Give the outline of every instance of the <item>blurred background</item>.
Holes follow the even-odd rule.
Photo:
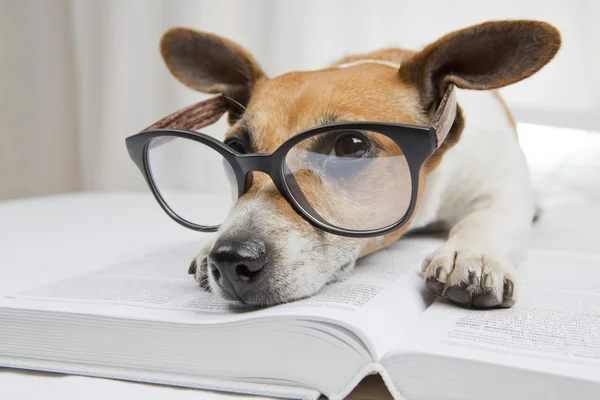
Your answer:
[[[579,190],[587,200],[600,200],[600,135],[593,133],[600,130],[600,2],[593,0],[526,1],[522,0],[479,1],[361,0],[229,0],[211,1],[189,0],[0,0],[0,200],[76,191],[118,191],[147,190],[141,176],[129,159],[123,140],[174,110],[207,97],[182,86],[168,72],[159,55],[158,44],[162,33],[172,26],[186,26],[223,35],[243,45],[255,56],[270,77],[292,70],[321,68],[344,55],[392,46],[419,49],[447,32],[488,20],[507,19],[538,19],[553,23],[563,34],[563,46],[555,60],[532,78],[501,91],[519,123],[520,137],[544,196],[559,201]],[[217,135],[225,130],[224,120],[209,130]]]

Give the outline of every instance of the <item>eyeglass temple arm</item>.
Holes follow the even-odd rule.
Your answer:
[[[439,148],[447,136],[453,125],[457,111],[456,90],[454,85],[450,84],[446,90],[432,121],[431,130],[434,132],[436,149]]]
[[[189,106],[173,113],[153,124],[141,132],[167,128],[191,130],[196,130],[215,123],[228,109],[228,101],[222,96],[217,96],[212,98]],[[431,129],[434,133],[436,149],[440,147],[448,134],[454,122],[457,110],[456,93],[454,85],[450,84],[447,89],[437,110],[431,125]]]
[[[228,102],[224,97],[219,95],[210,99],[194,104],[173,113],[164,118],[143,130],[141,132],[167,128],[190,130],[196,130],[215,123],[224,113],[228,111]]]

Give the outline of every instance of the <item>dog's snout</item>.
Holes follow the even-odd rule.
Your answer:
[[[256,238],[232,238],[230,239],[222,239],[216,242],[209,254],[208,259],[208,263],[214,278],[222,289],[235,298],[243,300],[243,295],[252,291],[260,280],[261,275],[267,263],[267,256],[266,247],[264,241]]]

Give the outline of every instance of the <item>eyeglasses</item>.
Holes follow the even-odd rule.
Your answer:
[[[387,234],[400,228],[409,220],[415,208],[418,192],[420,170],[423,164],[442,144],[453,124],[456,114],[456,97],[454,85],[448,86],[429,127],[379,122],[354,122],[330,124],[309,129],[292,137],[270,154],[257,153],[243,154],[243,147],[238,142],[228,145],[196,130],[216,122],[228,109],[228,100],[220,96],[195,104],[170,115],[137,134],[126,138],[126,144],[131,158],[141,171],[155,198],[166,213],[179,224],[191,229],[204,232],[214,232],[226,218],[231,205],[250,190],[254,183],[256,171],[267,174],[275,185],[265,196],[282,196],[299,215],[314,226],[326,232],[347,237],[371,237]],[[223,193],[226,181],[234,195]],[[186,160],[183,168],[178,168],[182,159]]]

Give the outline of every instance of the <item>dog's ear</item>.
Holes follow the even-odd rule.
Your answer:
[[[448,34],[425,48],[400,67],[399,72],[400,78],[416,85],[420,90],[424,105],[429,108],[437,106],[448,84],[453,83],[459,88],[484,90],[498,88],[517,82],[534,74],[552,59],[560,47],[561,40],[559,31],[551,25],[543,22],[521,20],[523,21],[493,21],[474,26]]]
[[[167,31],[161,39],[160,47],[162,56],[171,73],[180,81],[189,87],[205,93],[220,93],[226,96],[245,107],[248,103],[253,89],[257,81],[264,77],[264,73],[251,55],[243,48],[237,44],[226,39],[213,34],[200,32],[185,28],[174,28]],[[239,106],[232,104],[230,108],[230,121],[234,121],[240,112]]]

